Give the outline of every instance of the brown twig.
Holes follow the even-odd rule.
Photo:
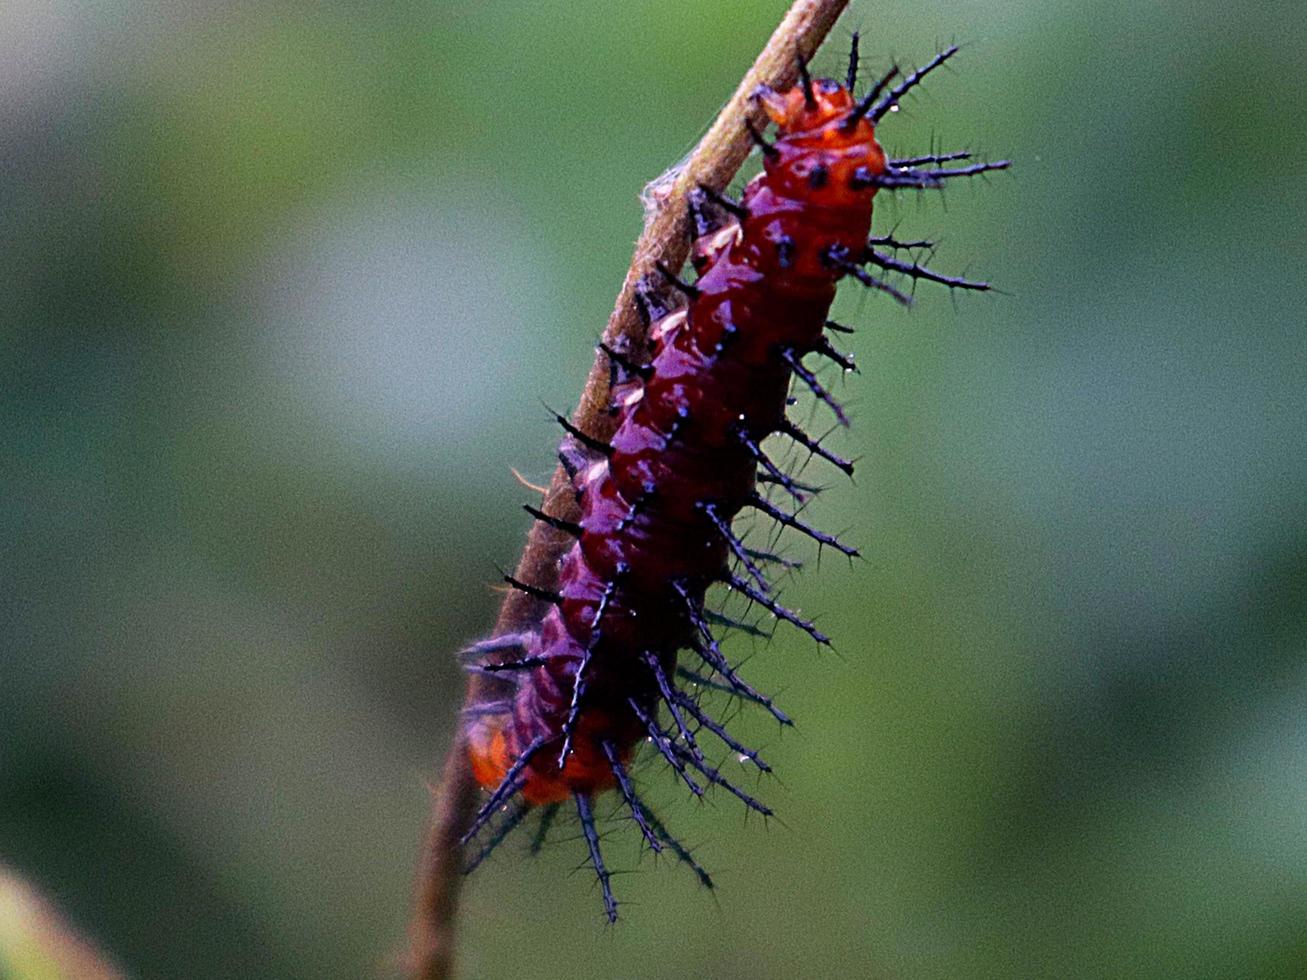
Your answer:
[[[786,88],[797,80],[797,53],[811,59],[849,0],[796,0],[735,92],[688,159],[650,185],[646,195],[649,210],[627,274],[603,335],[605,343],[618,349],[644,346],[644,328],[634,308],[636,282],[653,271],[657,261],[678,269],[687,258],[689,243],[686,198],[700,184],[723,191],[751,151],[745,122],[763,123],[751,96],[760,83]],[[460,837],[472,823],[480,794],[468,766],[461,724],[435,791],[433,815],[418,876],[416,907],[411,929],[410,974],[411,980],[449,980],[452,976],[456,916],[463,875]],[[559,559],[574,539],[538,521],[532,528],[514,575],[517,579],[549,589],[556,583]],[[607,357],[599,354],[589,374],[571,421],[583,431],[603,440],[612,434],[614,421],[607,411],[609,374]],[[498,636],[534,627],[542,616],[541,602],[517,590],[506,593],[493,634]],[[544,512],[574,521],[577,507],[567,473],[559,466],[545,493]],[[472,672],[464,706],[480,703],[493,680]]]

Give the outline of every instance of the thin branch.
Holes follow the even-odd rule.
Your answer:
[[[751,96],[761,83],[783,90],[797,81],[800,57],[811,60],[849,0],[796,0],[735,92],[690,156],[646,188],[646,223],[603,336],[603,343],[612,349],[638,351],[645,348],[646,331],[636,311],[636,283],[660,264],[679,270],[689,252],[687,201],[690,192],[701,185],[719,191],[726,189],[752,148],[746,123],[763,124],[763,114]],[[411,929],[409,976],[414,980],[448,980],[453,974],[454,942],[463,863],[459,840],[475,817],[479,795],[468,761],[462,730],[456,735],[440,781],[434,792],[434,809],[418,879],[415,912]],[[549,590],[556,586],[558,560],[575,538],[539,520],[532,527],[513,577]],[[588,376],[571,423],[600,440],[611,438],[617,420],[609,414],[609,359],[600,352]],[[492,636],[532,629],[544,615],[544,604],[528,594],[513,589],[505,596]],[[579,516],[571,482],[564,468],[557,468],[546,493],[542,511],[568,522]],[[475,671],[468,676],[467,706],[480,703],[491,692],[503,689],[500,679]]]

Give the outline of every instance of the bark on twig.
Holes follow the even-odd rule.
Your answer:
[[[689,243],[686,197],[699,184],[723,191],[751,151],[745,120],[762,125],[762,115],[749,97],[761,82],[783,89],[797,80],[797,53],[811,59],[849,0],[796,0],[735,92],[690,156],[679,166],[649,185],[646,223],[603,336],[606,343],[621,350],[629,343],[637,350],[644,344],[644,327],[635,311],[634,292],[637,280],[653,271],[657,261],[678,269],[687,258]],[[453,953],[463,860],[459,839],[473,821],[480,794],[471,773],[460,724],[439,784],[433,791],[433,816],[418,874],[416,906],[411,929],[410,972],[411,980],[449,980],[453,975]],[[559,560],[574,539],[538,521],[532,527],[514,575],[518,580],[551,589],[557,582]],[[607,411],[609,371],[607,357],[600,354],[591,369],[571,421],[582,430],[603,440],[611,436],[614,420]],[[541,602],[515,589],[506,593],[492,636],[533,628],[544,615]],[[578,516],[568,475],[559,467],[554,474],[542,505],[546,513],[572,520]],[[478,703],[491,680],[471,672],[465,706]]]

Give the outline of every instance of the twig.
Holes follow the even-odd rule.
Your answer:
[[[660,262],[676,270],[684,263],[689,249],[686,197],[698,184],[724,191],[752,148],[745,121],[761,125],[763,116],[750,97],[761,82],[783,89],[795,83],[798,72],[797,52],[810,60],[846,6],[849,0],[796,0],[735,92],[688,159],[650,185],[646,193],[648,208],[645,226],[603,336],[604,344],[614,349],[641,349],[646,338],[634,301],[636,283]],[[480,793],[470,771],[461,724],[437,787],[433,790],[434,810],[418,876],[415,912],[410,932],[409,976],[414,980],[449,980],[453,975],[453,953],[463,860],[459,837],[471,826]],[[559,559],[575,539],[539,520],[532,526],[514,578],[550,589],[557,581]],[[608,412],[609,359],[601,353],[591,369],[571,422],[583,431],[603,440],[611,436],[615,422]],[[544,615],[541,601],[514,589],[506,594],[492,635],[498,636],[534,627]],[[561,466],[555,471],[541,509],[553,516],[575,521],[577,509],[570,479]],[[480,703],[497,679],[470,672],[465,706]]]

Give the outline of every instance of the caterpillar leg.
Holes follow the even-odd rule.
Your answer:
[[[473,643],[459,652],[457,657],[466,662],[474,661],[492,654],[508,652],[525,653],[534,639],[534,634],[527,632],[506,634]]]
[[[692,870],[702,885],[709,889],[714,889],[714,883],[710,875],[694,858],[688,848],[668,832],[666,828],[653,812],[646,808],[645,813],[646,818],[654,832],[673,853]]]
[[[541,657],[528,655],[536,640],[536,635],[529,632],[521,632],[494,637],[473,644],[458,653],[465,671],[489,675],[505,675],[528,670],[540,665],[543,661]]]

